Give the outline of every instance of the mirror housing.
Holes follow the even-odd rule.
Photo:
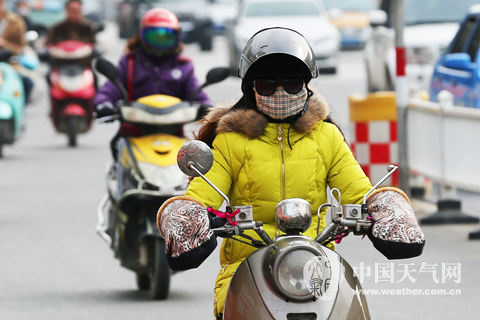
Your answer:
[[[192,104],[194,100],[198,93],[204,88],[212,84],[220,82],[224,80],[230,76],[230,69],[227,67],[218,67],[210,69],[207,73],[206,78],[206,82],[204,83],[191,93],[188,100]]]
[[[123,97],[125,101],[128,101],[128,95],[126,90],[123,85],[119,82],[118,77],[118,70],[115,65],[114,65],[109,61],[102,57],[100,57],[96,59],[95,64],[95,69],[113,83],[118,88],[119,88],[122,93]]]
[[[179,168],[187,175],[191,177],[200,177],[210,185],[216,192],[222,196],[226,203],[226,211],[231,213],[232,209],[230,203],[230,199],[223,192],[203,175],[209,171],[213,164],[213,154],[209,146],[204,142],[197,140],[192,140],[185,143],[180,149],[177,155],[177,163]]]
[[[193,140],[187,142],[182,146],[178,152],[177,157],[177,163],[180,169],[187,175],[193,177],[197,177],[201,175],[191,167],[194,166],[202,175],[208,172],[213,164],[213,154],[209,146],[205,143],[201,141],[197,140]]]
[[[226,67],[215,67],[217,68],[210,69],[207,74],[206,77],[206,81],[205,85],[208,85],[220,82],[224,80],[230,76],[230,69]]]
[[[470,70],[471,60],[470,56],[466,53],[452,53],[450,54],[445,55],[443,65],[448,68],[463,70]]]
[[[96,60],[95,65],[95,69],[109,80],[113,82],[113,81],[117,80],[118,76],[118,69],[109,61],[101,57]]]

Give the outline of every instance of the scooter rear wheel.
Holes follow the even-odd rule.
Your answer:
[[[73,117],[73,116],[68,118],[68,133],[67,131],[68,137],[68,145],[71,147],[76,147],[77,145],[77,137],[79,124],[78,121],[79,120],[77,117]]]
[[[150,280],[150,291],[151,297],[155,300],[163,300],[167,298],[169,293],[170,275],[170,270],[168,266],[167,259],[165,253],[165,245],[163,239],[155,239],[154,243],[150,268],[150,272],[149,276]]]

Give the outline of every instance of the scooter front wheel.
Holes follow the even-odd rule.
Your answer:
[[[137,288],[142,291],[145,291],[150,290],[151,286],[150,285],[150,277],[148,274],[144,274],[136,272],[136,278]]]
[[[170,270],[168,266],[167,259],[165,252],[165,247],[164,240],[156,238],[154,242],[153,247],[154,250],[152,252],[150,270],[149,276],[150,280],[150,291],[151,297],[155,300],[163,300],[168,297],[170,280]]]

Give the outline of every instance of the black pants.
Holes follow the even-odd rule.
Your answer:
[[[34,86],[33,80],[29,77],[24,75],[20,75],[22,82],[24,90],[25,96],[25,102],[27,103],[30,99],[31,93]]]

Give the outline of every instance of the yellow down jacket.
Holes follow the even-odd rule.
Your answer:
[[[207,119],[218,120],[217,135],[213,143],[214,164],[206,176],[230,198],[232,206],[249,205],[253,207],[254,220],[264,222],[264,229],[271,237],[281,233],[276,227],[274,216],[274,208],[281,200],[291,198],[303,198],[311,204],[313,215],[312,224],[305,234],[315,238],[318,220],[316,214],[320,205],[327,202],[326,191],[327,185],[342,191],[342,203],[360,203],[364,195],[372,186],[355,159],[342,134],[336,126],[324,121],[328,113],[327,104],[315,94],[310,100],[308,111],[289,128],[289,124],[269,123],[265,117],[251,109],[234,110],[227,108],[215,108],[207,115]],[[220,249],[220,259],[221,269],[216,280],[214,308],[215,314],[222,313],[226,294],[231,278],[238,266],[255,248],[230,239],[224,239]],[[185,195],[198,199],[208,207],[219,208],[224,199],[200,178],[194,178]],[[320,223],[321,231],[326,225],[323,213]],[[247,234],[258,239],[254,231]]]

